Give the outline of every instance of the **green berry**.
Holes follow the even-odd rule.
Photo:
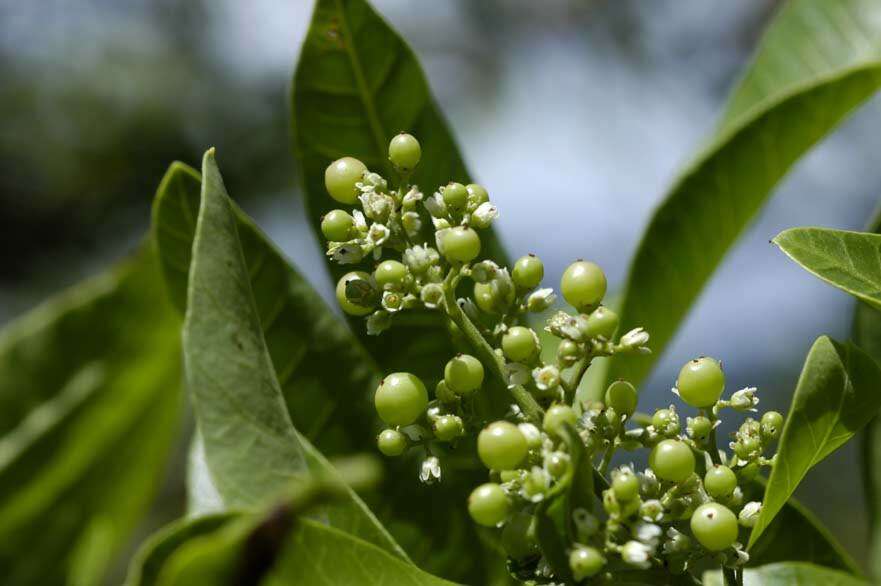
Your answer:
[[[448,388],[458,395],[467,395],[479,389],[483,382],[484,378],[484,368],[481,362],[473,356],[465,354],[460,354],[447,362],[444,371],[444,380]]]
[[[386,376],[382,381],[376,392],[374,399],[375,407],[381,419],[391,425],[409,425],[418,419],[426,409],[428,402],[428,395],[425,387],[421,380],[411,373],[398,372]]]
[[[656,431],[661,434],[667,436],[673,436],[679,433],[681,427],[679,417],[672,407],[669,409],[660,409],[656,411],[652,418],[652,424]]]
[[[543,420],[543,428],[549,435],[562,438],[566,424],[574,426],[577,420],[577,416],[574,410],[570,406],[562,404],[553,404],[545,413]]]
[[[546,457],[545,466],[549,473],[555,478],[559,479],[568,471],[570,459],[566,453],[560,452],[552,452]]]
[[[357,201],[358,195],[356,184],[361,181],[367,168],[361,161],[352,157],[343,157],[330,164],[325,171],[325,185],[328,192],[333,199],[342,203],[351,205]]]
[[[479,255],[481,248],[481,244],[479,236],[473,229],[465,227],[458,226],[449,229],[442,235],[443,241],[443,254],[449,261],[454,262],[467,263],[475,259]]]
[[[735,474],[729,467],[721,465],[715,465],[707,470],[704,479],[704,487],[707,493],[715,499],[719,499],[727,497],[732,494],[737,486],[737,478]]]
[[[497,421],[489,425],[480,432],[477,442],[478,454],[482,462],[489,468],[495,470],[510,470],[515,468],[526,458],[528,451],[527,441],[523,434],[517,426],[506,421]]]
[[[538,286],[542,281],[544,274],[544,267],[542,262],[536,255],[530,254],[518,259],[515,263],[512,271],[511,276],[516,286],[524,290],[532,289]]]
[[[449,209],[457,212],[465,209],[468,202],[468,192],[465,186],[459,183],[451,182],[444,188],[442,193],[444,202]]]
[[[608,388],[605,395],[605,404],[613,408],[617,413],[631,416],[636,409],[638,398],[637,392],[634,386],[629,382],[622,380],[616,380]]]
[[[406,266],[402,263],[394,260],[386,260],[377,265],[373,275],[378,285],[385,290],[386,287],[395,288],[401,288],[408,273]]]
[[[475,208],[481,204],[489,201],[488,191],[482,186],[478,184],[470,184],[466,186],[469,198],[469,205]]]
[[[515,326],[508,329],[502,337],[502,349],[505,356],[511,361],[524,363],[528,362],[537,355],[540,348],[537,337],[531,329],[521,326]]]
[[[768,440],[774,440],[780,435],[784,421],[783,417],[779,412],[773,411],[768,411],[761,418],[761,430],[762,436]]]
[[[697,508],[692,515],[690,523],[692,532],[699,543],[706,549],[712,552],[720,551],[732,545],[738,536],[738,524],[736,516],[726,507],[717,503],[706,503]]]
[[[657,444],[651,452],[649,464],[659,479],[676,483],[682,482],[687,479],[694,473],[695,465],[695,459],[690,447],[682,441],[671,439],[665,439]]]
[[[369,281],[371,277],[368,273],[361,271],[354,271],[346,274],[339,280],[336,289],[336,297],[339,304],[345,313],[355,316],[362,316],[373,312],[373,308],[359,305],[349,300],[346,294],[346,286],[349,281],[354,280],[360,280]]]
[[[496,297],[494,294],[490,283],[475,283],[474,288],[474,300],[479,309],[487,313],[495,313],[496,311],[495,305]]]
[[[377,439],[378,448],[382,454],[391,457],[399,456],[406,450],[408,443],[406,436],[402,433],[393,429],[384,429],[379,435]]]
[[[599,266],[591,262],[579,260],[569,265],[562,276],[560,289],[566,301],[578,310],[584,312],[594,309],[602,300],[606,292],[607,284],[606,277]]]
[[[699,441],[703,441],[709,437],[709,435],[713,428],[712,422],[706,416],[697,416],[688,420],[687,432],[692,439]]]
[[[570,366],[576,362],[581,357],[582,353],[576,343],[571,340],[563,339],[559,344],[557,350],[557,359],[560,364],[564,366]]]
[[[455,415],[442,415],[435,420],[434,425],[434,433],[438,440],[443,441],[450,441],[463,435],[464,433],[464,425],[461,418]]]
[[[539,554],[539,547],[536,534],[536,521],[533,515],[523,512],[518,512],[508,520],[502,530],[501,539],[503,547],[508,556],[516,560],[523,560]]]
[[[322,233],[327,240],[332,241],[339,242],[348,240],[350,232],[354,224],[354,220],[352,216],[343,210],[335,209],[327,213],[321,220],[321,229]]]
[[[697,408],[706,408],[715,404],[721,396],[724,389],[725,378],[720,363],[711,357],[701,357],[690,361],[684,365],[680,371],[677,381],[677,388],[682,399],[686,403]]]
[[[504,521],[510,511],[510,501],[506,493],[497,483],[486,483],[473,490],[468,499],[468,511],[474,521],[482,526],[493,527]]]
[[[623,469],[613,476],[612,489],[617,500],[623,502],[628,502],[636,499],[639,495],[639,481],[635,474],[630,469]]]
[[[743,437],[734,443],[733,450],[738,457],[744,460],[748,460],[760,454],[762,450],[762,446],[760,441],[758,438],[747,436],[748,437]]]
[[[400,170],[404,172],[411,172],[418,164],[421,157],[421,147],[417,139],[408,133],[401,132],[392,139],[389,145],[389,160]]]
[[[578,546],[570,552],[569,563],[575,581],[580,581],[586,578],[594,576],[600,572],[605,565],[606,561],[602,554],[595,548]]]
[[[619,322],[618,314],[604,306],[601,306],[596,309],[588,316],[586,329],[584,333],[589,337],[600,337],[610,341],[618,326]]]

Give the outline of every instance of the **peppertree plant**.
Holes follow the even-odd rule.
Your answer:
[[[504,249],[492,229],[506,196],[472,180],[411,50],[364,0],[318,0],[293,81],[291,100],[293,145],[311,225],[324,241],[344,322],[227,194],[213,149],[205,154],[200,171],[173,162],[155,194],[151,233],[137,252],[104,274],[70,289],[8,326],[0,336],[0,563],[5,584],[93,584],[115,580],[127,566],[126,584],[694,584],[864,583],[862,571],[822,525],[791,496],[808,470],[853,437],[879,411],[878,372],[878,237],[807,229],[782,234],[776,242],[803,265],[864,300],[855,320],[855,345],[821,337],[813,342],[786,412],[757,412],[760,381],[727,380],[721,361],[695,353],[671,384],[670,406],[650,414],[638,411],[638,389],[726,251],[795,161],[881,85],[881,4],[867,0],[789,0],[778,10],[706,150],[697,156],[651,219],[616,307],[606,306],[607,281],[587,250],[560,251],[574,261],[562,275],[545,276],[542,260],[515,246]],[[126,547],[164,477],[176,442],[187,444],[187,514],[140,543],[133,557]],[[877,551],[878,431],[871,426],[864,472]],[[721,420],[736,422],[731,438],[717,431]]]

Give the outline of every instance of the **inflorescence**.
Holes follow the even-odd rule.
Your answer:
[[[328,240],[327,253],[337,264],[358,264],[371,257],[377,263],[373,272],[353,271],[341,277],[336,289],[337,300],[347,314],[366,317],[367,333],[378,336],[408,311],[438,312],[471,351],[450,357],[430,398],[424,383],[413,374],[400,372],[385,376],[375,394],[375,409],[388,427],[378,435],[378,450],[392,458],[412,449],[423,450],[419,479],[427,483],[441,481],[444,448],[476,443],[478,459],[489,469],[489,481],[475,488],[468,499],[468,510],[476,524],[499,529],[511,571],[521,579],[537,582],[610,580],[616,573],[658,567],[678,574],[709,561],[729,572],[738,571],[749,558],[738,539],[739,527],[750,528],[758,518],[762,503],[744,499],[761,467],[772,466],[775,458],[766,454],[781,432],[784,417],[773,411],[745,419],[725,450],[717,445],[716,431],[723,411],[756,412],[757,389],[745,387],[723,400],[725,378],[720,361],[705,356],[690,361],[681,368],[673,393],[698,412],[683,423],[674,404],[649,415],[637,414],[637,390],[622,379],[610,383],[602,402],[579,400],[577,390],[594,357],[648,353],[649,334],[639,327],[616,337],[618,314],[601,304],[608,288],[603,270],[591,261],[577,260],[563,272],[559,290],[573,312],[557,311],[547,318],[541,334],[528,325],[529,315],[547,311],[556,303],[554,290],[540,287],[545,273],[541,259],[531,254],[518,259],[511,270],[481,257],[481,232],[499,216],[484,186],[451,182],[427,197],[408,180],[421,159],[421,146],[412,135],[401,133],[390,142],[389,159],[400,180],[397,190],[358,160],[347,156],[332,163],[324,174],[327,190],[335,201],[361,209],[331,211],[322,218],[321,231]],[[537,537],[537,524],[552,516],[565,546],[568,568],[545,558]],[[613,453],[650,449],[647,469],[626,465],[609,470]],[[546,360],[542,348],[556,344],[556,354]]]

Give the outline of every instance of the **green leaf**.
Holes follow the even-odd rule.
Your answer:
[[[753,545],[787,501],[808,470],[844,444],[876,414],[881,404],[881,395],[877,391],[877,382],[881,373],[872,359],[852,344],[842,345],[824,336],[817,339],[809,353],[798,382],[781,436],[775,464],[770,475],[760,516],[751,533],[748,548]]]
[[[356,584],[360,586],[452,586],[453,583],[433,576],[390,555],[372,544],[335,529],[307,519],[300,519],[293,535],[285,547],[275,568],[263,583],[266,586],[280,586],[290,584],[307,584],[311,586],[336,586],[344,584]]]
[[[786,562],[767,565],[755,568],[747,568],[744,572],[743,582],[744,586],[783,586],[817,584],[822,584],[826,586],[866,586],[866,582],[852,575],[840,571],[800,562]],[[709,571],[704,574],[703,580],[704,586],[725,586],[721,573],[717,571]]]
[[[99,582],[148,507],[163,476],[173,442],[179,431],[183,404],[179,381],[180,364],[177,325],[173,312],[163,303],[157,264],[149,248],[105,274],[81,284],[48,301],[0,332],[0,560],[4,585]]]
[[[621,332],[641,325],[652,335],[652,355],[613,360],[610,379],[623,378],[639,384],[660,356],[723,257],[794,163],[860,104],[876,92],[881,82],[881,4],[870,0],[791,0],[781,9],[764,36],[752,65],[733,96],[729,112],[708,146],[683,173],[652,218],[631,264],[621,314]]]
[[[792,228],[779,233],[773,241],[786,255],[814,275],[876,308],[881,308],[881,235],[822,228]]]
[[[785,561],[796,562],[807,562],[852,573],[859,573],[859,567],[850,555],[813,514],[794,498],[790,497],[785,505],[775,517],[750,550],[750,565],[757,566]],[[747,494],[745,500],[761,500],[767,483],[757,481],[754,485],[755,490],[753,495]],[[792,535],[798,535],[798,540],[792,539]]]
[[[251,278],[240,243],[235,210],[226,193],[213,153],[209,151],[204,158],[202,197],[195,233],[184,334],[185,370],[194,405],[201,443],[196,446],[204,452],[204,468],[200,488],[221,501],[224,507],[255,507],[278,495],[296,477],[312,472],[334,475],[332,468],[292,425],[266,344],[251,286]],[[325,511],[331,523],[371,540],[402,558],[407,557],[356,496],[350,492],[347,503]]]
[[[324,172],[330,162],[344,156],[354,156],[391,181],[395,178],[386,154],[390,139],[401,130],[416,135],[422,146],[422,159],[411,180],[427,195],[452,180],[468,183],[470,178],[451,134],[433,99],[418,61],[403,39],[363,0],[318,0],[293,80],[292,113],[294,149],[302,178],[308,215],[315,234],[320,238],[320,218],[339,204],[329,197],[324,186]],[[436,363],[454,352],[447,336],[438,331],[438,326],[400,326],[383,333],[381,340],[366,337],[363,319],[352,320],[352,326],[386,371],[407,370],[421,376],[436,377]],[[481,234],[485,254],[502,261],[505,257],[491,230]],[[352,268],[331,265],[331,272],[336,279]]]
[[[235,218],[211,149],[206,153],[203,163],[202,201],[197,221],[189,283],[187,308],[183,331],[183,346],[186,378],[204,448],[208,471],[225,504],[230,507],[255,507],[278,495],[294,476],[306,472],[305,457],[291,422],[264,338],[252,292],[248,270],[241,248]]]

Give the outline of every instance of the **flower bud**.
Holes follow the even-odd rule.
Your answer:
[[[729,402],[732,408],[739,411],[747,411],[754,410],[755,406],[760,402],[756,394],[757,389],[753,387],[749,387],[738,391],[733,394]]]
[[[498,208],[488,202],[484,202],[478,206],[476,210],[471,215],[471,225],[476,228],[481,229],[489,228],[494,220],[499,216]]]
[[[746,504],[740,512],[738,518],[740,525],[749,528],[754,527],[760,515],[762,507],[762,502],[753,501]]]
[[[557,297],[552,288],[543,288],[535,291],[528,296],[527,301],[527,307],[528,311],[536,313],[544,311],[550,307],[555,301]]]

